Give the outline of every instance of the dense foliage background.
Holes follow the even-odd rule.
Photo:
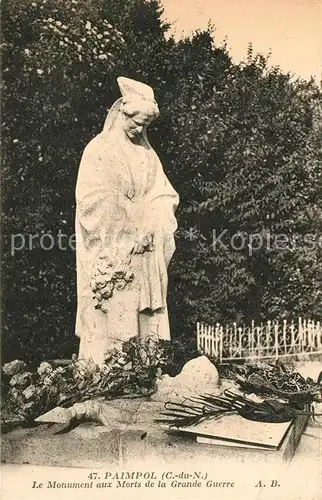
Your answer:
[[[74,192],[79,161],[85,145],[101,130],[108,108],[119,96],[115,78],[121,75],[144,81],[154,88],[162,115],[150,129],[150,138],[163,163],[166,172],[182,199],[178,212],[177,251],[170,267],[169,303],[173,334],[192,338],[197,319],[212,322],[245,322],[303,315],[321,320],[322,262],[321,170],[322,150],[321,93],[315,82],[296,81],[276,68],[270,68],[265,57],[253,54],[250,46],[245,63],[234,65],[225,46],[216,46],[211,29],[196,33],[189,39],[178,41],[167,35],[169,26],[161,21],[162,10],[158,0],[2,0],[3,54],[3,251],[3,327],[2,346],[4,359],[69,357],[78,349],[74,329],[76,301],[74,231]],[[280,242],[276,245],[276,234],[284,236]]]

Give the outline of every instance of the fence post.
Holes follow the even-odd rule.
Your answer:
[[[219,329],[220,335],[220,354],[219,359],[221,364],[223,357],[223,328],[224,327],[220,326],[220,331]]]
[[[308,319],[307,322],[307,343],[310,353],[312,350],[312,323],[310,319]]]
[[[264,332],[264,325],[261,329],[261,327],[255,327],[254,340],[254,355],[259,357],[262,356],[263,348],[265,348],[265,340],[263,346],[263,340],[262,340]],[[256,347],[255,344],[255,337],[256,339]]]
[[[274,325],[275,337],[275,355],[278,360],[278,353],[279,355],[278,349],[279,345],[278,344],[278,328],[279,326],[277,321]]]
[[[216,354],[219,358],[220,361],[221,359],[222,353],[220,352],[221,350],[219,340],[219,323],[216,323],[215,330],[215,338]]]
[[[236,322],[233,322],[233,329],[234,337],[236,340],[236,345],[238,350],[238,354],[240,358],[241,357],[242,347],[241,341],[241,337],[239,336],[238,335],[237,330],[237,326]]]
[[[294,322],[292,319],[290,327],[291,337],[291,352],[292,352],[296,351],[295,346],[295,329]]]
[[[316,346],[315,337],[316,339],[315,331],[316,333],[316,324],[314,320],[312,320],[311,323],[311,350],[313,353]]]
[[[247,338],[248,342],[247,349],[248,351],[248,353],[251,357],[251,330],[249,327],[248,332]],[[243,334],[244,335],[246,335],[245,329],[245,325],[244,324],[242,328]]]
[[[266,339],[266,354],[269,355],[270,353],[270,344],[271,326],[271,322],[269,319],[267,322]]]
[[[202,348],[203,352],[206,352],[205,335],[205,327],[203,323],[201,325],[201,332],[202,344]]]
[[[251,343],[250,347],[252,355],[253,356],[255,356],[254,347],[255,341],[254,337],[255,333],[254,320],[252,320],[251,323]]]
[[[315,336],[316,329],[315,331],[316,324],[314,320],[311,320],[310,340],[311,352],[314,352],[315,344],[315,340],[316,334]]]
[[[317,350],[318,348],[318,335],[319,337],[318,323],[316,322],[314,322],[314,346]]]
[[[287,322],[284,318],[283,323],[283,338],[284,350],[284,354],[287,354],[287,340],[286,336],[287,330]]]
[[[321,325],[320,321],[317,321],[316,326],[316,345],[317,349],[320,349],[322,346],[322,332]]]
[[[229,338],[229,355],[231,359],[233,352],[233,339],[232,330],[228,328],[228,325],[226,325],[226,338]],[[229,331],[229,336],[228,334]]]
[[[197,349],[199,352],[200,348],[200,324],[201,323],[197,322]]]
[[[308,332],[307,327],[307,320],[305,319],[303,319],[303,330],[302,345],[305,346],[307,345],[307,336]]]
[[[216,356],[217,354],[215,348],[215,329],[213,325],[211,328],[211,354],[212,356]]]
[[[240,356],[241,358],[244,357],[243,354],[243,350],[242,339],[243,331],[242,327],[238,327],[237,330],[239,336],[241,347],[241,351]],[[246,351],[247,353],[247,350]]]

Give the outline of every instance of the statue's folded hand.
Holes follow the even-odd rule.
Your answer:
[[[154,241],[153,234],[151,233],[144,233],[142,236],[142,234],[138,236],[137,240],[134,245],[132,253],[137,254],[141,254],[145,252],[146,251],[152,251],[154,248]]]

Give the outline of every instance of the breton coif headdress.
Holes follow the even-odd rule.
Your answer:
[[[124,98],[133,96],[133,98],[140,98],[146,101],[156,104],[153,89],[149,86],[145,84],[129,78],[123,77],[118,77],[117,80],[118,84],[122,97],[115,102],[111,108],[107,116],[104,126],[104,133],[110,130],[117,115],[121,108]]]
[[[117,80],[122,96],[134,95],[142,97],[145,100],[155,102],[153,89],[149,86],[143,83],[124,77],[118,77]]]

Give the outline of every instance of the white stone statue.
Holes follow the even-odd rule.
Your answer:
[[[81,160],[76,189],[76,247],[77,269],[77,304],[76,333],[80,338],[79,358],[92,360],[98,364],[102,364],[107,351],[134,336],[142,340],[153,334],[163,339],[170,339],[167,305],[167,268],[175,249],[174,234],[177,227],[175,212],[178,202],[178,196],[165,175],[160,160],[148,141],[145,128],[160,114],[151,88],[145,84],[120,76],[118,83],[123,97],[117,100],[109,111],[103,131],[90,142],[85,149]]]

